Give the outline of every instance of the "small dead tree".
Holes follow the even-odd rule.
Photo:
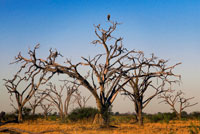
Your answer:
[[[31,65],[29,61],[25,61],[19,58],[20,56],[20,52],[18,56],[18,57],[15,58],[15,62],[11,63],[20,63],[22,64],[19,70],[14,76],[12,79],[4,79],[6,88],[10,94],[10,98],[13,103],[12,94],[13,95],[15,96],[15,102],[17,103],[18,117],[18,121],[21,122],[23,121],[22,116],[22,110],[25,105],[32,97],[42,84],[44,84],[53,76],[50,74],[48,74],[48,72],[37,67],[32,64]],[[29,51],[29,55],[32,55],[34,58],[35,53],[35,49],[34,51]],[[13,104],[11,105],[15,106]]]
[[[46,119],[47,119],[47,116],[52,112],[53,108],[52,109],[53,104],[52,103],[46,104],[45,104],[42,102],[40,102],[40,105],[43,110],[43,113]]]
[[[161,59],[159,59],[152,54],[151,58],[146,58],[143,53],[144,52],[140,52],[137,57],[134,58],[134,64],[138,64],[138,68],[130,72],[125,75],[125,79],[131,79],[126,87],[123,88],[123,95],[127,95],[133,103],[134,103],[136,116],[136,121],[140,124],[138,125],[143,125],[143,119],[142,112],[145,107],[149,104],[151,100],[161,93],[165,91],[164,88],[167,83],[170,84],[175,83],[180,81],[178,80],[172,80],[177,77],[180,78],[180,76],[179,75],[175,75],[172,71],[176,66],[180,64],[181,63],[176,64],[172,66],[167,66],[168,61]],[[151,95],[148,96],[144,94],[149,91],[153,91]],[[139,66],[141,63],[143,65]]]
[[[192,105],[189,101],[192,99],[194,99],[194,97],[189,98],[185,98],[184,95],[184,94],[181,90],[176,92],[174,91],[176,90],[170,90],[166,92],[164,92],[158,97],[163,100],[159,103],[165,102],[164,103],[169,105],[170,106],[172,111],[176,113],[178,119],[181,119],[182,118],[181,113],[182,115],[183,110],[189,107],[191,107],[199,103],[192,103]]]
[[[50,102],[54,105],[55,105],[59,112],[61,119],[63,119],[67,116],[69,107],[70,101],[74,92],[78,89],[79,85],[74,85],[76,84],[70,85],[70,83],[65,81],[64,80],[64,84],[58,89],[55,84],[54,86],[52,83],[50,83],[48,84],[49,88],[48,87],[47,92],[48,90],[47,97],[44,99]],[[64,92],[66,91],[66,93],[62,93]],[[63,101],[64,98],[64,103]]]
[[[29,105],[31,106],[32,111],[32,115],[36,115],[35,114],[36,109],[40,104],[47,96],[47,94],[43,91],[40,93],[39,91],[35,93],[32,98],[32,101],[29,101]]]
[[[91,96],[91,95],[87,97],[85,96],[80,95],[83,94],[81,92],[77,90],[74,95],[74,99],[75,98],[73,103],[74,103],[78,104],[79,108],[85,108],[86,107],[86,103],[87,103]]]

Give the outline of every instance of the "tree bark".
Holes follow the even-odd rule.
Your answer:
[[[143,120],[142,109],[143,109],[142,105],[142,101],[137,101],[139,102],[135,102],[134,101],[135,105],[136,119],[139,125],[141,126],[145,125],[143,124]]]
[[[67,97],[64,104],[64,116],[67,117],[68,115],[69,104],[71,99],[71,96],[67,96]]]
[[[181,111],[178,115],[178,119],[181,120],[182,118]]]
[[[63,121],[65,117],[65,113],[64,115],[63,111],[60,110],[59,113],[61,121]]]
[[[142,109],[139,109],[137,117],[138,119],[138,124],[141,126],[145,125],[143,124],[143,120]]]
[[[108,128],[110,123],[110,115],[109,110],[110,106],[101,106],[100,110],[99,108],[100,112],[100,117],[101,123],[100,121],[100,126],[104,128]]]
[[[19,107],[18,112],[18,121],[19,123],[23,122],[22,111],[23,108],[21,107]]]
[[[33,107],[32,110],[32,115],[35,115],[35,111],[36,107]]]
[[[99,114],[96,115],[95,118],[99,118],[95,120],[99,120],[95,122],[97,123],[101,126],[100,127],[106,128],[104,127],[109,127],[109,121],[110,115],[109,111],[110,105],[104,106],[106,105],[101,105],[103,104],[99,101],[100,100],[96,98],[96,102],[98,110],[99,110]]]

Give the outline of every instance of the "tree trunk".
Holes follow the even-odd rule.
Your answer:
[[[59,113],[61,121],[64,121],[65,116],[63,112],[64,111],[60,111],[60,113]]]
[[[71,95],[70,97],[69,95],[65,101],[64,106],[64,116],[67,117],[68,115],[69,104],[71,99]]]
[[[101,126],[100,127],[104,128],[108,128],[109,126],[109,122],[110,124],[109,120],[110,122],[109,117],[111,115],[108,115],[108,111],[100,111],[100,113],[96,114],[94,119],[93,124],[97,124]]]
[[[20,107],[18,110],[18,121],[19,123],[23,122],[22,113],[22,109],[24,108]]]
[[[136,119],[136,120],[140,126],[143,126],[143,121],[142,108],[143,110],[142,105],[142,101],[138,101],[134,102],[135,104]]]
[[[48,113],[49,112],[44,112],[44,116],[46,120],[47,119]]]
[[[35,115],[35,111],[36,107],[33,107],[32,110],[32,115]]]
[[[101,126],[103,123],[103,119],[101,114],[97,113],[94,118],[93,123],[93,124],[97,124]]]
[[[95,118],[98,117],[98,120],[97,118],[98,122],[97,120],[98,124],[102,127],[109,127],[110,115],[109,110],[110,106],[105,106],[101,104],[101,103],[97,101],[98,102],[96,102],[98,107],[99,113],[99,114],[95,116]]]
[[[177,119],[181,120],[182,116],[181,117],[181,112],[178,113],[175,109],[174,107],[173,110],[175,112]]]
[[[110,121],[110,115],[111,117],[110,112],[109,110],[110,106],[102,106],[100,110],[100,115],[102,116],[99,116],[103,119],[101,119],[102,121],[100,125],[102,126],[100,127],[107,127],[105,128],[109,127]]]
[[[107,109],[105,108],[104,107],[101,111],[102,122],[101,126],[104,127],[108,127],[109,125],[109,114]]]
[[[138,122],[139,125],[142,126],[143,126],[143,122],[142,109],[139,109],[137,116]]]
[[[181,111],[178,115],[178,119],[181,120],[182,116],[181,115]]]

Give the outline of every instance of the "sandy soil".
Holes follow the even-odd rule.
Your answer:
[[[44,133],[47,134],[62,134],[62,132],[66,133],[67,134],[97,134],[95,133],[102,134],[190,134],[193,130],[195,133],[195,129],[200,129],[198,128],[200,125],[200,121],[191,120],[189,121],[172,121],[168,123],[147,123],[142,127],[135,124],[115,124],[116,128],[104,129],[100,129],[98,126],[85,123],[65,124],[60,123],[55,121],[51,121],[37,120],[38,121],[31,122],[27,122],[20,124],[15,124],[13,123],[0,126],[0,129],[4,127],[11,128],[17,128],[23,130],[34,132],[39,132],[49,130],[56,130],[61,132],[54,132]],[[26,134],[28,133],[24,133],[22,134]]]

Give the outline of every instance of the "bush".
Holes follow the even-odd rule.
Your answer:
[[[176,118],[176,114],[174,113],[158,113],[156,114],[151,115],[147,115],[144,117],[148,119],[149,120],[151,121],[149,122],[164,122],[169,123],[169,121],[175,118]]]
[[[52,121],[55,121],[60,118],[56,115],[50,115],[48,119]]]
[[[25,116],[29,116],[31,112],[32,109],[28,107],[23,107],[23,113],[21,113]]]
[[[195,112],[190,113],[189,117],[190,115],[190,118],[195,119],[196,119],[200,120],[200,112],[197,111]]]
[[[116,115],[111,117],[111,122],[116,123],[114,124],[123,123],[129,123],[134,120],[134,119],[133,115]]]
[[[40,118],[43,118],[43,116],[39,114],[34,114],[36,115],[28,115],[23,117],[24,121],[30,121],[28,120],[33,121],[34,121]]]
[[[5,116],[5,121],[17,120],[17,115],[16,114],[12,112],[13,113],[6,113]]]
[[[176,114],[174,113],[163,113],[163,118],[164,116],[163,120],[164,122],[169,123],[169,121],[174,119],[175,117],[176,119]]]
[[[77,108],[72,111],[68,116],[68,119],[71,121],[75,121],[87,119],[94,119],[95,115],[98,113],[98,109],[90,107],[85,107],[87,108]]]

